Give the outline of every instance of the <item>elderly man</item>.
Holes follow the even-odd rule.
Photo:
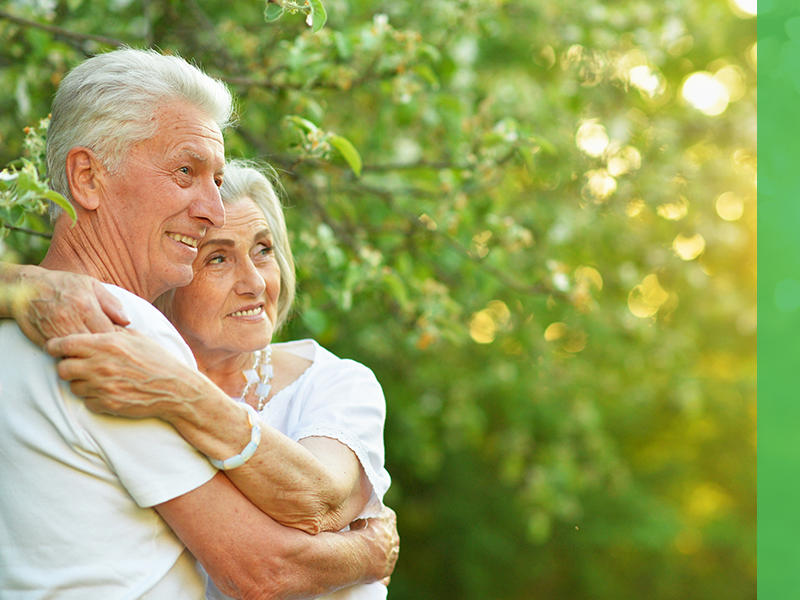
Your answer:
[[[100,599],[112,598],[195,599],[204,597],[205,582],[195,560],[202,564],[225,594],[245,598],[312,597],[347,585],[386,578],[395,564],[398,543],[392,514],[351,532],[311,535],[275,524],[167,424],[156,419],[124,420],[91,412],[58,377],[56,362],[26,337],[13,321],[0,323],[0,384],[4,394],[0,417],[0,597]],[[57,216],[52,244],[41,266],[60,272],[66,290],[86,285],[67,273],[87,274],[107,284],[98,290],[99,302],[114,319],[153,338],[190,365],[193,356],[176,331],[148,301],[191,280],[197,245],[207,229],[223,225],[224,215],[219,193],[224,163],[222,131],[230,118],[233,100],[225,87],[181,59],[146,51],[123,49],[89,59],[66,76],[55,98],[48,140],[48,169],[55,188],[71,200],[79,216],[74,226],[66,215]],[[232,427],[230,444],[221,444],[212,458],[223,459],[244,446],[239,427]],[[218,409],[233,423],[249,420],[246,411],[225,397]],[[103,331],[111,323],[89,317],[87,323],[76,323],[74,331]],[[36,268],[6,269],[9,280],[37,277]],[[7,298],[0,302],[0,315],[8,316],[19,309]],[[213,386],[204,386],[198,394],[225,396]],[[247,490],[247,472],[237,484]]]

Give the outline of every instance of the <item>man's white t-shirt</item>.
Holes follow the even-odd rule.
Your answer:
[[[0,326],[0,574],[0,597],[4,600],[34,600],[54,597],[60,600],[109,600],[113,599],[196,600],[204,597],[205,578],[198,564],[153,507],[188,492],[209,481],[217,472],[203,456],[185,442],[171,426],[158,419],[131,420],[91,413],[56,374],[56,361],[28,340],[13,321],[1,321]],[[195,367],[193,355],[172,325],[150,303],[116,286],[105,286],[121,301],[133,327],[154,339],[186,363]]]
[[[364,468],[373,490],[371,498],[359,518],[376,517],[381,511],[383,498],[390,485],[390,477],[384,466],[384,448],[383,435],[386,407],[382,389],[371,370],[358,362],[339,358],[310,339],[271,345],[274,350],[283,350],[312,361],[312,365],[295,381],[272,397],[261,412],[261,420],[296,441],[309,437],[327,437],[336,439],[353,450]],[[347,587],[324,597],[329,600],[381,600],[387,597],[387,589],[381,582]],[[207,600],[222,600],[229,599],[209,581]]]

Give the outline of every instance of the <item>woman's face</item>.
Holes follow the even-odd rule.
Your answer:
[[[175,292],[172,317],[173,322],[202,364],[204,357],[224,356],[262,349],[271,341],[277,314],[277,302],[280,290],[280,270],[273,252],[272,236],[263,213],[249,197],[236,204],[225,206],[226,219],[223,227],[209,231],[198,247],[198,254],[193,263],[194,276],[191,283]]]

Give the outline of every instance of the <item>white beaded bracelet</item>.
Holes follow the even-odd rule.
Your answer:
[[[230,470],[241,466],[253,456],[261,440],[261,429],[259,416],[255,409],[248,404],[243,402],[243,406],[247,410],[249,423],[252,427],[251,434],[251,440],[239,454],[222,461],[208,457],[213,466],[221,470]]]

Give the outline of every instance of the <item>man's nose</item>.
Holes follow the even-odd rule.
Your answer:
[[[191,216],[206,221],[207,227],[218,228],[224,225],[225,221],[225,213],[218,186],[213,180],[209,183],[204,183],[198,191],[198,195],[192,206]]]

